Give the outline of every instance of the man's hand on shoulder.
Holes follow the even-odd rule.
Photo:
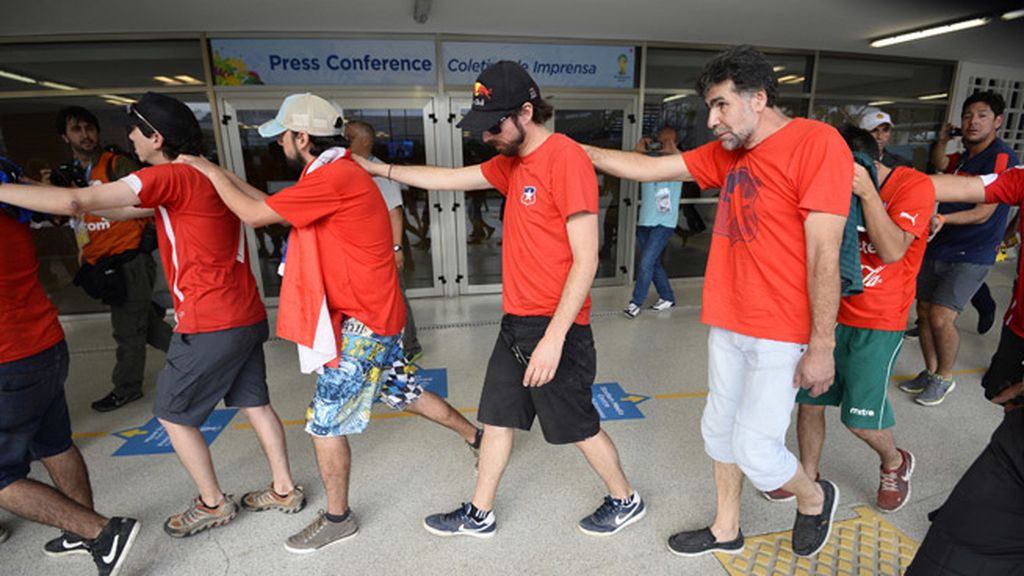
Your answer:
[[[197,156],[181,154],[174,160],[174,163],[188,165],[196,169],[209,178],[222,169],[220,167],[202,156]]]

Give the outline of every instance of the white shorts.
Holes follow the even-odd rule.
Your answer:
[[[702,420],[702,432],[706,453],[715,461],[737,465],[757,489],[765,491],[778,489],[795,475],[799,461],[786,447],[785,442],[797,391],[792,385],[796,366],[806,350],[806,345],[750,337],[712,326],[708,340],[709,368],[709,393]]]

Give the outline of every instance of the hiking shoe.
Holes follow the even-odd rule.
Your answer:
[[[649,307],[650,309],[656,311],[663,311],[675,306],[674,301],[659,298],[657,302]]]
[[[744,537],[740,529],[736,539],[725,542],[718,542],[709,527],[697,530],[680,532],[672,535],[668,540],[668,548],[673,554],[686,557],[693,557],[715,552],[720,552],[728,554],[738,554],[742,552],[745,546]]]
[[[627,306],[623,311],[625,316],[631,319],[636,318],[640,314],[641,310],[639,306],[631,302]]]
[[[332,522],[327,518],[325,510],[321,509],[314,520],[300,532],[289,537],[284,546],[287,551],[298,554],[306,554],[315,552],[329,545],[345,540],[354,536],[358,533],[358,524],[350,508],[341,522]]]
[[[460,507],[448,513],[430,515],[424,519],[423,527],[429,532],[439,536],[469,536],[477,538],[492,538],[496,531],[496,519],[493,511],[488,511],[484,519],[479,521],[473,518],[470,513],[471,503],[463,503]]]
[[[900,384],[899,387],[902,391],[912,394],[919,394],[923,392],[934,377],[934,375],[927,370],[922,370],[916,377]]]
[[[913,400],[917,403],[924,406],[935,406],[941,404],[945,399],[955,388],[957,383],[952,379],[945,379],[935,374],[928,386]]]
[[[96,539],[92,540],[88,545],[98,570],[99,576],[116,576],[122,567],[125,559],[135,540],[141,527],[141,523],[133,518],[113,517],[107,524]]]
[[[190,536],[208,529],[225,525],[236,517],[238,512],[238,506],[231,495],[225,494],[221,505],[216,508],[211,508],[205,505],[199,496],[195,498],[188,509],[182,513],[171,516],[164,524],[164,529],[167,534],[173,537],[180,538]]]
[[[618,532],[627,526],[642,519],[646,513],[646,508],[639,494],[634,491],[631,497],[625,501],[612,498],[610,495],[605,497],[603,502],[594,513],[578,522],[578,527],[583,533],[594,536],[609,536]]]
[[[289,514],[296,513],[303,509],[306,502],[302,486],[295,486],[288,495],[281,496],[276,493],[272,485],[264,489],[248,492],[242,496],[241,505],[243,509],[256,512],[271,510],[278,510]]]
[[[908,451],[902,449],[898,449],[903,458],[901,465],[893,471],[880,470],[880,484],[877,496],[877,507],[884,512],[895,512],[902,508],[909,499],[911,492],[910,480],[915,464],[914,456]]]
[[[107,412],[115,410],[131,402],[141,399],[144,394],[140,391],[133,391],[127,395],[121,396],[113,392],[92,403],[91,406],[96,412]]]
[[[812,556],[816,554],[824,547],[828,540],[832,529],[833,521],[839,498],[839,490],[834,484],[826,480],[817,480],[824,493],[824,501],[822,513],[815,515],[807,515],[797,512],[792,535],[792,550],[798,556]]]
[[[0,525],[0,543],[2,543],[6,541],[9,537],[10,533],[3,525]]]
[[[62,557],[79,554],[90,554],[88,540],[81,537],[76,534],[64,531],[61,535],[45,543],[43,549],[46,555],[52,557]]]

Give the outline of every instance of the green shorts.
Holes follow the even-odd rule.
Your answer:
[[[797,402],[801,404],[841,406],[841,421],[849,428],[879,430],[892,427],[895,423],[891,406],[887,396],[889,380],[903,341],[903,332],[863,329],[838,324],[835,332],[836,344],[834,353],[836,373],[834,383],[826,393],[816,398],[811,397],[808,390],[802,388],[797,395]]]

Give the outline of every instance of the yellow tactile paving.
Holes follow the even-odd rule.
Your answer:
[[[830,540],[818,555],[812,558],[799,558],[793,554],[791,546],[791,531],[773,533],[746,538],[746,546],[742,554],[734,555],[715,553],[716,557],[730,576],[899,576],[906,570],[918,548],[918,543],[887,521],[869,506],[857,506],[852,509],[858,515],[854,518],[835,522]]]

